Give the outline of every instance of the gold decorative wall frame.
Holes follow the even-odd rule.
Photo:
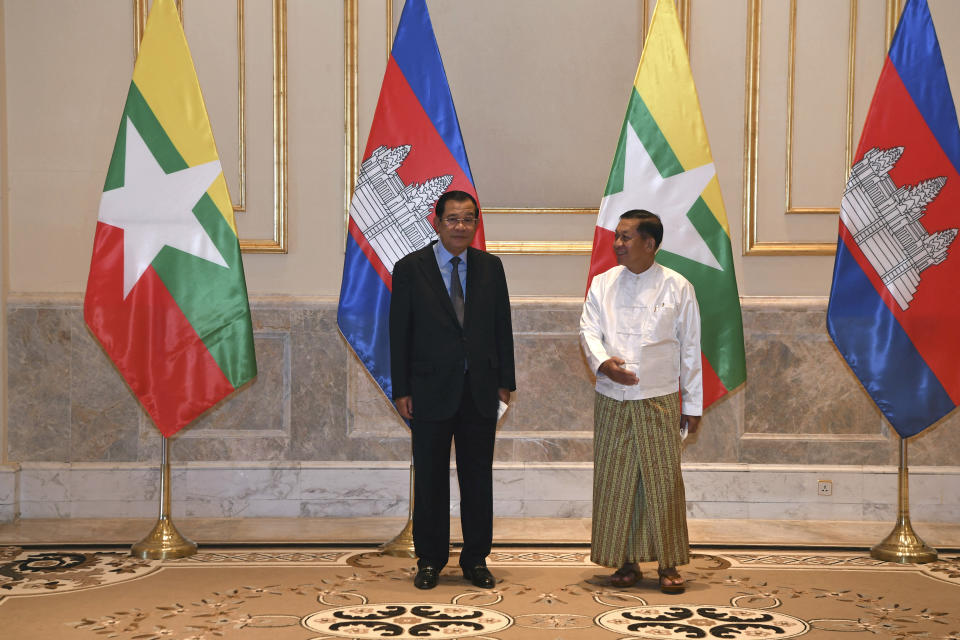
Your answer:
[[[344,187],[345,229],[349,219],[349,210],[354,187],[359,172],[358,97],[358,0],[344,0],[344,30],[345,162],[345,183]],[[486,241],[487,251],[500,254],[583,255],[592,254],[592,238],[588,241],[528,241],[524,240]],[[527,214],[598,215],[599,208],[534,208],[512,207],[484,207],[483,215]],[[689,42],[690,0],[675,0],[685,40]],[[394,20],[393,0],[385,0],[386,40],[386,49],[388,57],[392,48],[393,24]],[[645,37],[649,18],[648,0],[640,0],[642,7],[642,18],[638,30],[642,43]]]
[[[757,199],[759,160],[758,142],[759,117],[760,28],[763,0],[748,0],[747,19],[747,56],[745,90],[746,96],[744,153],[743,232],[743,255],[835,255],[836,243],[765,241],[759,240]],[[788,46],[788,73],[785,153],[786,158],[784,214],[839,214],[839,207],[794,207],[792,203],[794,94],[795,82],[796,20],[797,0],[790,0],[790,14]],[[848,172],[852,162],[854,148],[853,111],[856,50],[856,23],[859,0],[849,0],[849,21],[847,67],[847,88],[845,118],[845,164]],[[901,9],[902,0],[885,0],[885,49],[889,48]]]
[[[274,190],[273,237],[260,239],[239,239],[241,250],[246,253],[287,253],[287,156],[286,39],[286,0],[273,0],[273,79],[274,101]],[[237,44],[238,66],[237,78],[238,94],[238,146],[239,202],[233,202],[233,211],[246,212],[246,73],[244,0],[237,0]],[[147,0],[133,0],[134,32],[134,54],[136,58],[147,19]],[[182,23],[184,17],[184,0],[175,0]]]

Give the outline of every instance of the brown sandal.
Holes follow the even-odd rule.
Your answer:
[[[614,586],[620,588],[625,588],[633,586],[641,579],[642,575],[639,569],[636,565],[625,565],[624,565],[610,576],[610,583]]]
[[[686,587],[686,583],[676,570],[675,568],[669,568],[667,569],[658,569],[659,582],[660,590],[666,594],[680,594],[684,592]],[[673,581],[679,579],[679,584]]]

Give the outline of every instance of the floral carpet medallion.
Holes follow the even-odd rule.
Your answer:
[[[419,591],[412,586],[415,562],[362,549],[203,549],[192,557],[161,561],[136,560],[125,552],[0,549],[0,637],[13,639],[252,640],[418,639],[565,640],[696,639],[839,638],[960,640],[960,557],[951,555],[926,565],[901,565],[874,560],[867,553],[721,550],[696,553],[681,570],[689,585],[682,597],[662,594],[657,587],[655,564],[641,564],[645,576],[634,587],[619,590],[609,583],[609,570],[591,564],[587,548],[496,548],[487,561],[498,581],[494,589],[478,591],[462,578],[453,558],[433,591]]]
[[[686,604],[672,605],[651,605],[618,609],[597,616],[596,623],[601,627],[628,637],[647,638],[792,638],[806,633],[811,628],[807,622],[784,614],[757,609],[715,605],[709,606]]]
[[[134,557],[125,552],[106,552],[60,551],[38,552],[23,551],[14,547],[0,548],[0,596],[33,594],[40,592],[64,592],[73,590],[118,583],[148,574],[160,567],[160,561],[142,560]]]
[[[396,638],[400,640],[435,637],[448,637],[465,638],[483,636],[501,631],[512,625],[512,619],[503,613],[474,606],[458,606],[455,601],[452,605],[415,603],[387,603],[330,609],[315,613],[303,619],[303,626],[312,630],[325,632],[329,637],[345,638],[368,637]]]

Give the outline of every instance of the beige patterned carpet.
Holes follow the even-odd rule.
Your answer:
[[[928,565],[900,565],[880,562],[858,552],[700,550],[684,571],[690,583],[685,594],[670,597],[656,589],[654,565],[645,565],[645,580],[628,590],[610,587],[606,570],[590,563],[587,548],[496,548],[487,562],[499,581],[495,590],[479,591],[461,578],[454,557],[435,590],[423,592],[412,587],[413,560],[383,556],[369,549],[325,548],[226,549],[204,548],[191,558],[163,561],[137,560],[123,550],[107,551],[0,548],[0,636],[3,640],[127,638],[141,640],[181,639],[300,640],[347,638],[456,638],[547,640],[663,638],[946,638],[960,640],[960,556],[949,554]]]

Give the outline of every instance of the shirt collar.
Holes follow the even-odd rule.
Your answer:
[[[434,245],[434,251],[438,261],[438,263],[443,265],[447,264],[454,255],[445,248],[441,241],[438,240]],[[458,254],[464,264],[466,263],[466,256],[467,250],[465,250],[459,254]]]

